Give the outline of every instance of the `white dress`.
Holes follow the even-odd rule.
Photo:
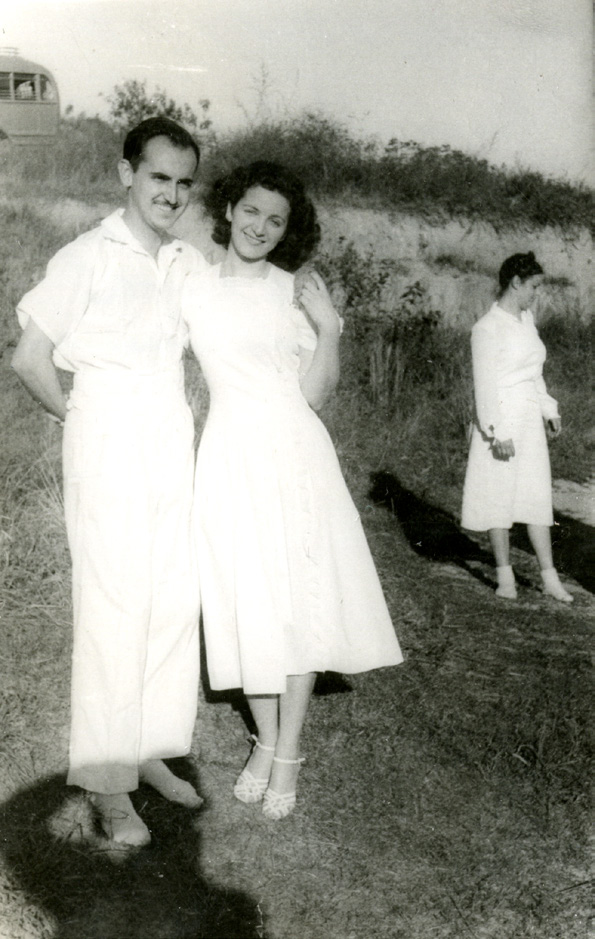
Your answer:
[[[542,373],[546,350],[537,332],[531,311],[523,311],[519,320],[495,303],[472,329],[472,346],[476,417],[473,429],[463,495],[462,527],[481,532],[493,528],[509,528],[516,522],[539,525],[553,525],[550,465],[544,421],[558,417],[557,402],[547,393]],[[493,439],[514,441],[515,455],[508,460],[496,459],[490,444]]]
[[[202,275],[188,277],[182,308],[189,327],[192,347],[201,364],[210,392],[210,409],[197,456],[194,517],[209,677],[213,689],[241,687],[249,694],[284,693],[287,675],[328,670],[350,673],[401,663],[402,657],[358,514],[343,480],[336,454],[326,429],[303,396],[299,382],[299,347],[315,349],[316,337],[304,314],[293,303],[293,276],[270,265],[266,278],[222,277],[219,264]]]

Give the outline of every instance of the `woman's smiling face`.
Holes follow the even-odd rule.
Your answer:
[[[290,204],[286,197],[275,191],[271,191],[260,186],[254,186],[247,190],[235,206],[228,205],[226,217],[231,224],[231,232],[230,245],[239,257],[247,261],[257,261],[266,258],[282,240],[286,232],[290,213]]]

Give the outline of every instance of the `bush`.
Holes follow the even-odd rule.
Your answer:
[[[26,291],[42,278],[48,260],[64,243],[64,234],[48,220],[40,217],[27,205],[16,206],[4,205],[0,207],[0,227],[3,233],[0,245],[0,357],[15,346],[20,334],[20,330],[15,313],[16,306]]]
[[[214,140],[205,171],[207,180],[225,173],[237,165],[259,159],[275,160],[286,165],[302,178],[310,191],[317,197],[343,201],[348,205],[365,204],[385,210],[404,210],[430,219],[460,217],[485,220],[498,228],[517,225],[539,226],[551,225],[572,233],[582,227],[595,231],[595,194],[585,186],[547,178],[536,172],[525,170],[513,171],[492,166],[488,162],[446,146],[424,147],[413,141],[401,142],[393,138],[385,148],[375,139],[356,139],[345,125],[320,113],[308,111],[293,119],[264,120],[257,125],[229,133]]]
[[[167,97],[167,93],[158,87],[150,95],[146,89],[146,81],[129,80],[120,85],[116,85],[112,94],[106,99],[110,107],[108,122],[118,131],[125,131],[150,117],[163,116],[179,123],[192,133],[206,133],[211,126],[211,121],[208,117],[210,102],[206,99],[200,99],[199,104],[200,118],[187,103],[180,106],[172,99]]]
[[[328,282],[345,317],[347,339],[352,342],[354,358],[350,374],[369,396],[372,402],[390,416],[395,412],[409,387],[425,383],[431,376],[435,342],[434,333],[441,320],[440,312],[431,308],[427,294],[418,280],[395,292],[394,279],[399,272],[399,263],[386,259],[378,259],[370,252],[365,258],[359,255],[352,244],[348,242],[336,255],[322,255],[317,258],[316,265]]]
[[[0,146],[4,174],[10,179],[13,194],[61,194],[83,199],[116,199],[119,191],[114,167],[121,153],[122,130],[146,117],[160,112],[186,125],[206,147],[200,175],[205,184],[242,163],[263,159],[280,161],[299,175],[315,198],[388,211],[405,211],[433,221],[456,217],[487,221],[498,229],[513,226],[555,226],[568,238],[582,228],[595,230],[595,193],[585,186],[546,178],[531,170],[508,171],[446,146],[425,148],[413,141],[392,140],[385,148],[377,140],[356,138],[344,124],[320,113],[308,111],[291,119],[266,119],[237,131],[216,135],[208,116],[209,101],[200,99],[198,114],[187,104],[179,106],[160,89],[149,95],[144,82],[132,81],[116,87],[108,100],[111,107],[109,121],[66,114],[56,142],[42,149],[19,148],[18,153],[6,142]]]

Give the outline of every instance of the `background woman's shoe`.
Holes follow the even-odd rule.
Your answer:
[[[516,587],[514,584],[511,586],[498,586],[495,592],[496,596],[502,599],[515,600],[517,599],[517,594]]]
[[[508,566],[500,566],[496,568],[498,580],[498,586],[495,592],[498,598],[513,600],[517,599],[517,594],[514,573],[512,567]]]
[[[572,595],[565,590],[559,579],[559,575],[554,567],[546,570],[542,570],[541,574],[543,585],[543,593],[565,603],[572,603],[574,599]]]

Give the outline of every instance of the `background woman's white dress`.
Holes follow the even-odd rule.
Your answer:
[[[557,402],[547,393],[542,373],[546,350],[537,332],[531,311],[523,311],[519,320],[496,304],[472,328],[472,343],[476,420],[473,429],[463,497],[462,527],[483,532],[492,528],[509,528],[516,522],[540,525],[553,525],[550,465],[544,421],[558,417]],[[495,458],[489,442],[493,437],[501,441],[512,439],[516,454],[507,461]]]
[[[287,675],[326,670],[351,673],[402,662],[402,657],[358,514],[344,482],[334,448],[325,427],[304,399],[299,383],[299,347],[315,349],[316,336],[303,313],[293,303],[293,276],[271,266],[266,278],[223,277],[219,266],[187,281],[183,310],[189,326],[192,347],[200,362],[210,391],[210,409],[196,460],[195,521],[209,677],[213,689],[241,687],[249,694],[284,693]]]

